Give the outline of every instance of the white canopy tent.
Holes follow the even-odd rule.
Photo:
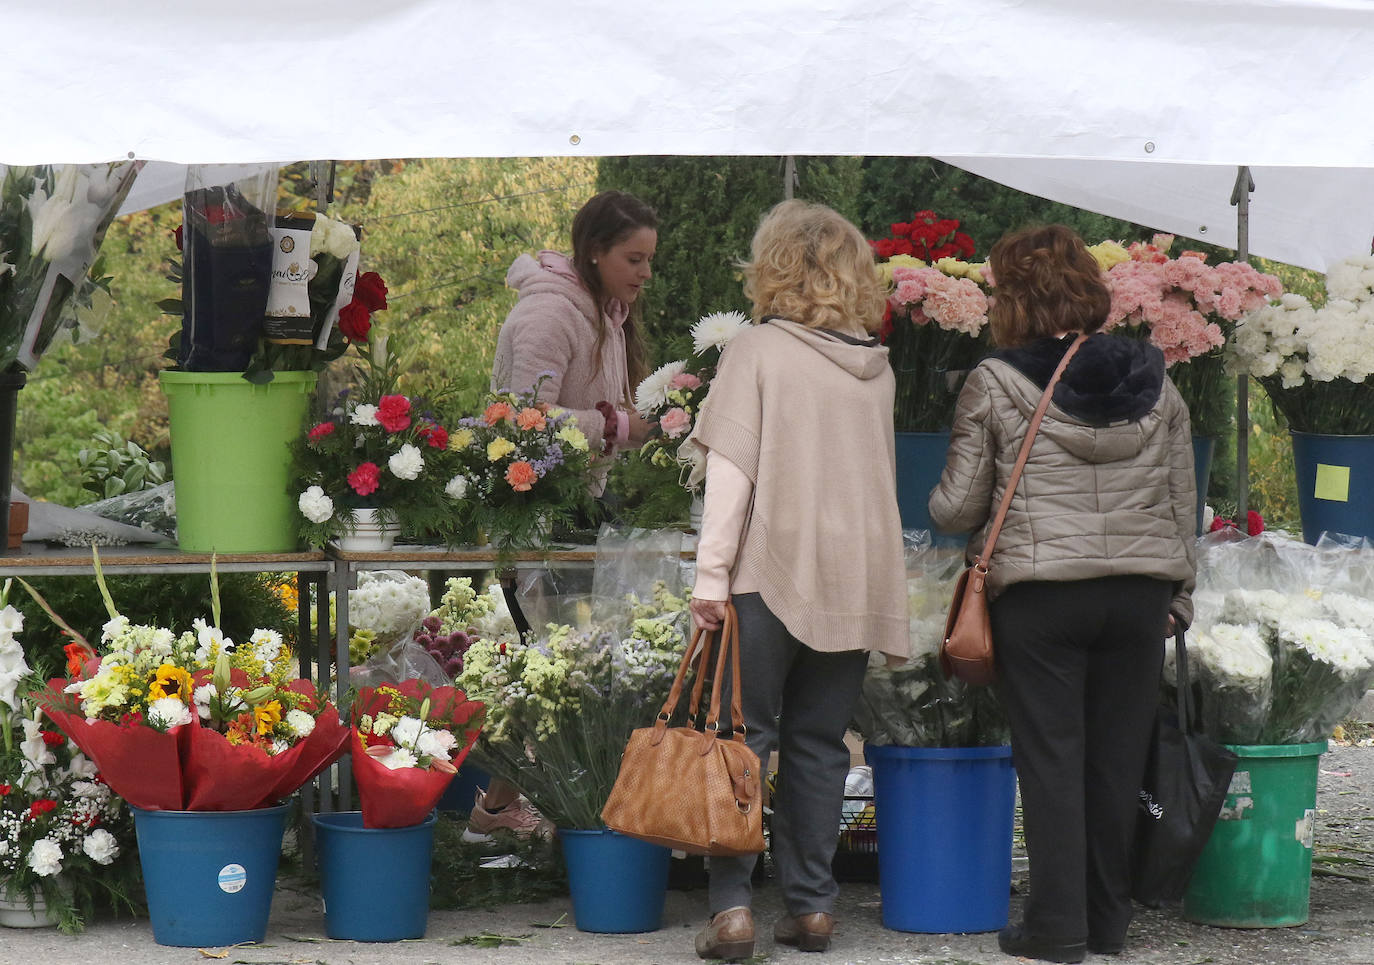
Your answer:
[[[1230,198],[1236,165],[1252,165],[1257,186],[1250,241],[1254,253],[1316,268],[1366,247],[1374,230],[1374,76],[1365,65],[1374,43],[1374,6],[1364,0],[1162,0],[1148,5],[1110,6],[1088,0],[767,0],[625,5],[607,0],[534,0],[515,6],[493,0],[310,0],[168,5],[158,0],[67,0],[60,4],[20,0],[2,14],[8,50],[0,72],[0,163],[81,162],[136,157],[181,164],[377,157],[662,154],[932,154],[1033,193],[1224,245],[1235,244]],[[145,170],[139,204],[179,195],[180,174],[173,168]]]

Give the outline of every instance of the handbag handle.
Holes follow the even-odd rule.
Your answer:
[[[1000,506],[981,552],[975,559],[973,567],[985,574],[1013,496],[1044,415],[1047,410],[1057,383],[1072,357],[1089,336],[1081,332],[1063,355],[1047,384],[1034,414],[1031,419],[1016,462],[1009,477]]]
[[[1194,711],[1184,630],[1179,626],[1175,632],[1176,665],[1177,712],[1180,731],[1185,734],[1193,733]]]
[[[655,721],[655,728],[662,730],[666,728],[680,700],[687,672],[696,656],[699,663],[689,711],[690,718],[696,717],[712,650],[717,651],[716,671],[712,687],[711,703],[704,729],[716,729],[718,725],[720,702],[720,690],[727,651],[732,653],[733,685],[731,689],[731,717],[733,732],[739,740],[745,732],[742,714],[741,689],[739,681],[740,665],[738,634],[738,616],[732,602],[726,601],[725,619],[719,631],[707,630],[699,626],[695,628],[690,642],[681,661],[668,696]],[[720,643],[713,649],[713,638],[718,634]]]

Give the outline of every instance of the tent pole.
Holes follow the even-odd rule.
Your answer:
[[[1248,446],[1249,432],[1248,405],[1248,376],[1243,374],[1237,377],[1236,444],[1236,522],[1243,532],[1248,530]],[[1231,204],[1237,207],[1237,261],[1249,264],[1249,209],[1250,193],[1256,189],[1248,166],[1239,166],[1231,200]]]
[[[784,199],[789,200],[794,199],[794,186],[797,180],[797,176],[795,164],[795,158],[792,154],[784,157]]]

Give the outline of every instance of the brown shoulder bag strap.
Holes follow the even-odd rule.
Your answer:
[[[1043,417],[1049,406],[1056,385],[1072,357],[1089,336],[1080,333],[1063,355],[1047,385],[1031,420],[1019,451],[1017,460],[1009,477],[1000,506],[981,553],[975,560],[974,567],[986,571],[1015,491]]]

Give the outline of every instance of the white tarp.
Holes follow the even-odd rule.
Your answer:
[[[586,154],[920,154],[995,159],[1041,158],[1218,165],[1226,200],[1235,164],[1301,169],[1297,184],[1336,167],[1367,197],[1374,195],[1359,169],[1374,166],[1374,74],[1366,66],[1374,41],[1374,7],[1363,0],[1161,0],[1141,5],[1102,4],[1099,0],[701,0],[686,4],[550,0],[315,0],[169,4],[162,0],[14,0],[0,15],[6,51],[0,70],[0,163],[91,161],[132,156],[184,163],[337,158]],[[1288,235],[1294,248],[1366,216],[1346,199],[1321,210],[1274,199],[1274,211],[1304,223]],[[1201,220],[1173,190],[1129,196],[1146,224]],[[1313,265],[1332,256],[1310,244],[1290,261]]]

